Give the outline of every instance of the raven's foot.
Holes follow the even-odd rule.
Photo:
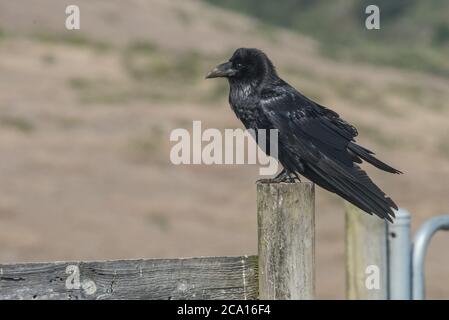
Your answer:
[[[288,173],[284,168],[278,175],[273,178],[269,179],[261,179],[257,180],[257,183],[293,183],[296,181],[300,182],[301,181],[298,175],[294,173],[295,174],[292,174]]]

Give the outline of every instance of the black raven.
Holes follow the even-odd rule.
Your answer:
[[[402,173],[376,158],[373,152],[357,144],[354,139],[358,133],[355,127],[340,118],[337,113],[309,99],[279,77],[271,61],[260,49],[239,48],[228,61],[215,67],[205,78],[227,77],[230,85],[229,102],[234,112],[247,129],[278,129],[278,158],[284,169],[269,182],[288,182],[299,178],[298,174],[302,175],[323,188],[335,193],[370,214],[374,214],[391,222],[397,205],[379,188],[357,164],[364,160],[382,170],[397,174]]]

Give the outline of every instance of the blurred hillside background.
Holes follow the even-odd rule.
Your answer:
[[[204,76],[210,68],[227,59],[237,47],[256,47],[264,50],[272,59],[282,77],[305,94],[336,111],[360,130],[359,142],[376,151],[380,158],[406,173],[401,176],[385,174],[365,166],[376,182],[403,207],[412,212],[414,230],[427,218],[449,212],[449,2],[406,0],[348,1],[188,0],[64,0],[0,1],[0,262],[160,257],[255,254],[257,249],[255,180],[259,169],[255,166],[173,166],[169,160],[169,131],[178,127],[191,128],[192,120],[202,120],[203,127],[228,128],[242,127],[227,104],[228,85],[225,80],[205,81]],[[317,195],[317,289],[319,298],[344,298],[344,218],[342,200],[319,189]],[[428,298],[449,298],[448,234],[438,234],[432,243],[426,263]],[[381,29],[369,31],[364,28],[364,10],[367,4],[378,4],[381,10]],[[65,30],[65,7],[76,3],[81,9],[81,30]]]

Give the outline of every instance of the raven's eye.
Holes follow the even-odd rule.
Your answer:
[[[241,63],[237,63],[237,68],[243,68],[243,64]]]

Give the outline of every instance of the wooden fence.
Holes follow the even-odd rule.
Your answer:
[[[293,184],[257,184],[258,244],[258,255],[231,257],[207,257],[172,259],[152,259],[87,262],[67,262],[0,264],[0,299],[258,299],[310,299],[314,297],[315,286],[314,237],[314,187],[312,183],[297,183]]]
[[[345,215],[346,225],[345,229],[346,275],[346,297],[351,300],[355,299],[360,300],[384,300],[388,299],[388,280],[389,275],[388,264],[388,247],[387,222],[375,216],[367,214],[360,209],[346,202],[346,211]]]

